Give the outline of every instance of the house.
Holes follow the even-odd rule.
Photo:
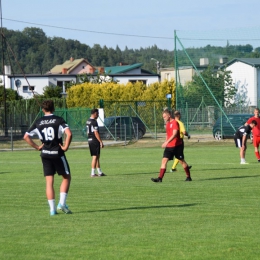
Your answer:
[[[83,58],[79,59],[75,59],[71,56],[70,60],[65,61],[63,64],[54,66],[49,73],[52,74],[91,74],[94,76],[98,74],[98,73],[102,74],[106,74],[106,76],[110,78],[114,81],[124,84],[124,83],[140,81],[148,85],[155,82],[159,82],[159,75],[153,73],[146,70],[142,69],[143,63],[138,63],[130,65],[120,62],[119,66],[105,67],[95,67],[89,63],[86,59]]]
[[[145,84],[147,85],[160,81],[160,76],[157,74],[150,72],[146,70],[142,69],[143,64],[142,63],[138,63],[130,65],[124,65],[120,63],[119,66],[105,67],[104,70],[105,74],[110,77],[114,81],[116,81],[122,84],[125,84],[129,82],[135,83],[133,82],[141,81]]]
[[[260,98],[260,58],[235,58],[221,67],[228,71],[231,71],[231,76],[234,84],[237,90],[236,98],[235,102],[239,102],[242,100],[245,105],[254,107],[258,106],[258,102]]]
[[[48,73],[43,75],[37,74],[26,74],[25,76],[21,74],[11,74],[11,70],[10,66],[5,66],[5,79],[1,75],[2,82],[5,81],[5,87],[10,89],[17,90],[18,94],[24,98],[33,98],[33,92],[36,94],[42,95],[44,91],[44,87],[49,86],[59,86],[63,87],[63,91],[65,94],[65,84],[72,81],[77,82],[78,78],[76,77],[80,74],[92,74],[94,78],[98,73],[105,73],[107,77],[114,79],[112,80],[123,84],[125,83],[132,82],[141,81],[148,85],[155,82],[158,82],[160,78],[158,74],[155,74],[146,70],[142,69],[143,64],[139,63],[131,65],[126,65],[120,64],[119,66],[107,67],[104,68],[100,67],[96,68],[89,63],[86,59],[75,59],[71,58],[70,60],[64,62],[63,64],[54,66]]]
[[[183,86],[187,84],[188,82],[192,81],[192,77],[194,76],[196,72],[194,68],[191,66],[182,66],[180,67],[179,67],[177,72],[177,76],[180,82],[179,83]],[[175,81],[175,69],[174,67],[170,67],[168,68],[161,68],[160,71],[161,76],[161,80],[169,80],[167,81],[174,79]]]
[[[192,66],[179,66],[177,71],[177,75],[178,83],[179,83],[183,86],[185,86],[188,82],[192,81],[194,75],[197,74],[197,71],[200,72],[204,71],[209,65],[209,59],[207,58],[200,58],[199,63],[200,64],[196,65],[196,69]],[[161,80],[170,80],[174,79],[174,81],[176,76],[175,73],[175,69],[174,67],[170,67],[168,68],[161,68],[160,70]],[[223,57],[219,59],[219,64],[215,65],[214,66],[215,71],[216,70],[227,61],[227,57]]]
[[[36,94],[42,95],[44,91],[44,87],[49,86],[58,86],[65,87],[65,83],[71,82],[72,81],[77,82],[77,75],[59,74],[47,74],[43,75],[35,74],[26,74],[25,76],[22,74],[10,74],[11,70],[10,66],[5,66],[5,75],[0,77],[6,88],[12,89],[17,91],[19,95],[26,99],[33,97],[33,92]],[[63,91],[64,93],[65,89],[64,87]]]
[[[95,68],[94,66],[90,64],[87,60],[83,58],[79,59],[74,59],[72,56],[70,59],[66,61],[62,64],[54,66],[50,71],[49,74],[94,74],[96,69]]]

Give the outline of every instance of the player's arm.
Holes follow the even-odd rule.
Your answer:
[[[63,151],[67,151],[69,148],[70,144],[72,140],[72,134],[71,130],[67,127],[68,128],[65,128],[64,132],[66,135],[65,144],[63,145],[60,144],[60,146]]]
[[[187,136],[189,140],[190,138],[190,136],[187,131],[185,131],[183,132],[184,136]]]
[[[31,147],[35,148],[35,149],[40,151],[42,148],[44,144],[38,145],[33,141],[28,133],[25,133],[24,137],[23,138]]]
[[[180,125],[180,133],[181,131],[183,135],[188,137],[189,140],[190,138],[190,136],[186,130],[184,125],[183,122],[179,121],[182,123],[178,125]]]
[[[243,125],[245,126],[249,125],[253,119],[254,118],[249,118],[245,124]]]
[[[162,144],[162,148],[165,148],[168,144],[169,143],[177,136],[178,132],[178,130],[177,129],[173,129],[172,134],[170,137],[171,138],[169,138]]]
[[[96,130],[94,130],[94,133],[96,138],[99,142],[100,143],[100,147],[103,148],[104,146],[104,145],[101,139],[98,131]]]

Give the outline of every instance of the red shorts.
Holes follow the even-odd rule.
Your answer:
[[[260,142],[260,136],[253,136],[253,143],[254,147],[257,147],[258,149]]]

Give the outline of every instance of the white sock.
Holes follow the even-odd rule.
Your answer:
[[[97,168],[98,174],[102,174],[101,168]]]
[[[92,168],[91,171],[91,175],[94,175],[95,173],[95,168]]]
[[[55,199],[51,199],[53,200],[48,200],[48,201],[50,208],[50,212],[51,212],[56,210],[55,203]]]
[[[66,204],[67,193],[63,192],[60,192],[60,199],[59,203],[63,206],[67,205]]]
[[[241,162],[245,162],[245,158],[241,158]]]

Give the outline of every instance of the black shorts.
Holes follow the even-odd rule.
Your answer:
[[[236,137],[235,135],[234,140],[236,147],[241,148],[242,146],[242,138]]]
[[[91,156],[99,156],[100,154],[100,143],[98,142],[89,142],[89,148]]]
[[[166,147],[164,151],[163,158],[168,158],[169,160],[173,160],[174,157],[178,159],[178,160],[182,160],[184,159],[184,155],[183,152],[184,146],[182,145],[178,145],[180,146],[172,147]]]
[[[42,162],[43,166],[44,176],[54,176],[57,171],[58,175],[70,175],[70,168],[66,158],[65,155],[59,158],[43,158],[42,156]]]

